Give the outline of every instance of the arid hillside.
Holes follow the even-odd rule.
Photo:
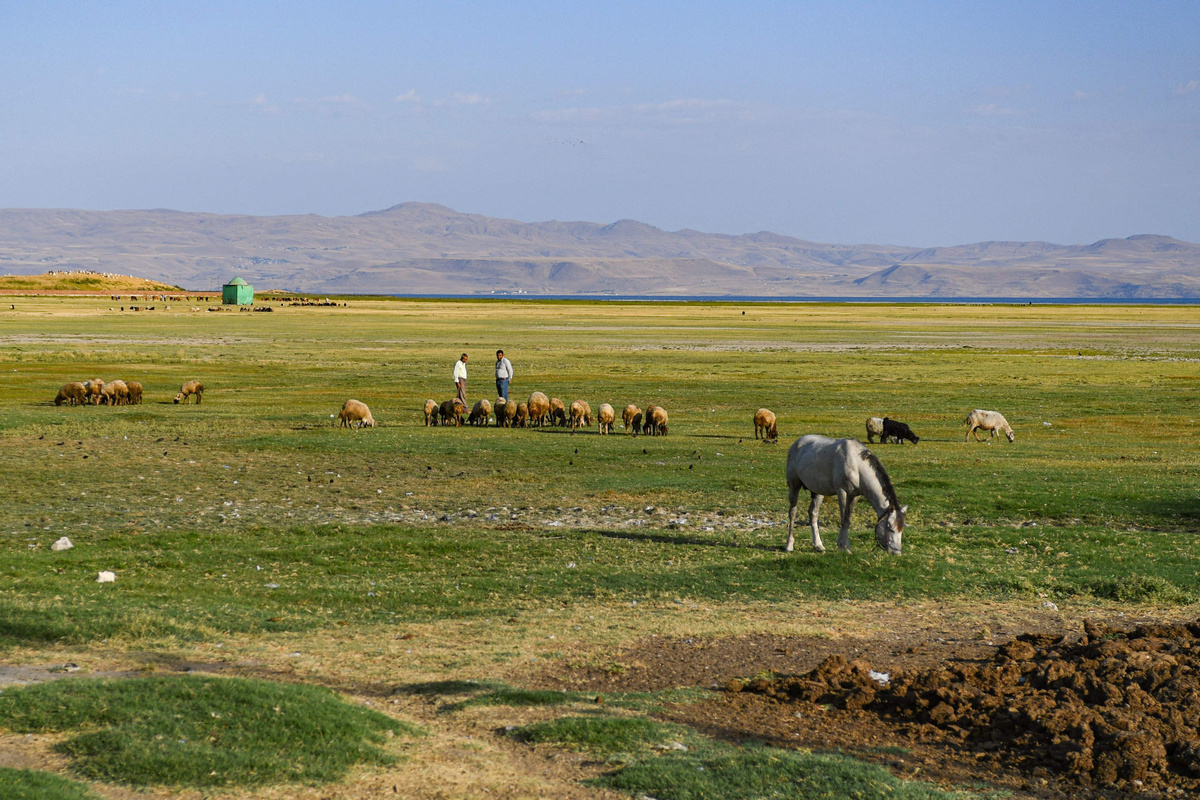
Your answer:
[[[904,297],[1016,297],[1165,298],[1200,297],[1200,245],[1151,234],[1083,245],[1061,245],[1042,242],[993,242],[923,249],[902,246],[822,244],[765,232],[733,236],[686,230],[670,232],[628,219],[605,225],[589,222],[522,222],[461,213],[435,204],[407,203],[353,217],[292,216],[262,217],[169,211],[0,210],[0,273],[22,274],[79,269],[135,275],[196,290],[214,290],[237,274],[259,288],[330,293],[430,294],[575,294]]]

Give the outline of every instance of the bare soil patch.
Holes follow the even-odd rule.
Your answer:
[[[891,626],[868,637],[754,635],[718,638],[650,638],[588,666],[562,669],[540,676],[543,685],[589,691],[648,690],[691,685],[720,690],[710,701],[670,707],[665,716],[726,740],[760,740],[779,746],[843,751],[886,765],[898,775],[960,785],[983,784],[1038,798],[1196,797],[1200,789],[1200,621],[1168,622],[1113,616],[1071,620],[1051,610],[1019,620],[981,617],[931,627],[926,621],[906,620],[898,608]]]

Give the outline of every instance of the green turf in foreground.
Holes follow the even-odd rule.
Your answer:
[[[58,747],[73,758],[73,769],[89,778],[141,786],[166,784],[197,787],[261,785],[284,782],[324,783],[341,779],[350,767],[360,763],[389,764],[396,759],[378,747],[392,734],[415,735],[419,730],[374,711],[347,704],[329,691],[314,687],[238,679],[180,677],[109,680],[70,679],[26,687],[5,689],[0,695],[0,726],[16,732],[76,732]]]
[[[617,769],[590,782],[637,796],[651,796],[661,800],[700,800],[708,798],[735,800],[770,797],[796,800],[855,799],[947,800],[975,796],[965,793],[946,792],[925,784],[898,779],[880,767],[859,762],[849,757],[779,749],[758,745],[738,747],[700,737],[685,728],[635,717],[577,716],[515,728],[512,734],[527,742],[562,746],[622,762]]]
[[[0,767],[0,796],[6,800],[97,800],[98,796],[85,786],[53,774],[36,771]]]

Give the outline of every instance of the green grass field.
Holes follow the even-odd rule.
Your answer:
[[[477,651],[412,657],[414,676],[478,677],[529,658],[529,640],[578,623],[582,640],[609,644],[658,627],[678,603],[707,608],[722,630],[754,630],[774,615],[824,602],[1034,601],[1178,608],[1200,601],[1200,442],[1200,321],[1191,307],[677,304],[347,299],[348,307],[276,307],[274,313],[110,310],[113,300],[14,297],[0,312],[0,470],[6,489],[0,528],[0,652],[23,664],[92,657],[118,662],[134,653],[214,653],[217,645],[263,653],[322,638],[328,662],[306,667],[319,683],[336,671],[333,660],[370,670],[372,659],[395,654],[398,630],[513,619]],[[855,514],[851,555],[810,553],[807,527],[798,532],[797,553],[786,554],[786,445],[805,432],[865,439],[864,419],[878,414],[907,421],[921,437],[920,445],[873,445],[910,511],[900,558],[871,549],[873,514],[864,502]],[[492,354],[502,346],[515,365],[514,399],[538,389],[567,402],[662,405],[671,413],[668,437],[599,436],[592,431],[425,428],[420,406],[452,397],[452,362],[470,353],[468,397],[493,399]],[[138,380],[146,387],[143,406],[58,408],[51,402],[63,382],[93,378]],[[1016,431],[1016,442],[964,443],[962,421],[973,407],[1002,410]],[[351,396],[370,405],[379,428],[340,430],[332,417]],[[780,443],[760,444],[753,437],[752,413],[764,405],[779,415]],[[173,405],[180,384],[195,377],[206,385],[203,405]],[[836,540],[836,500],[821,510],[826,545]],[[49,546],[64,534],[77,546],[57,554]],[[118,574],[112,585],[95,582],[101,569]]]

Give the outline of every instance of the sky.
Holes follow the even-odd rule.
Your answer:
[[[437,202],[461,211],[527,221],[636,219],[660,227],[736,234],[764,230],[824,242],[935,246],[994,240],[1042,240],[1071,245],[1150,232],[1200,243],[1200,2],[749,2],[571,3],[233,2],[0,0],[0,208],[171,209],[220,213],[354,215],[408,201]]]

